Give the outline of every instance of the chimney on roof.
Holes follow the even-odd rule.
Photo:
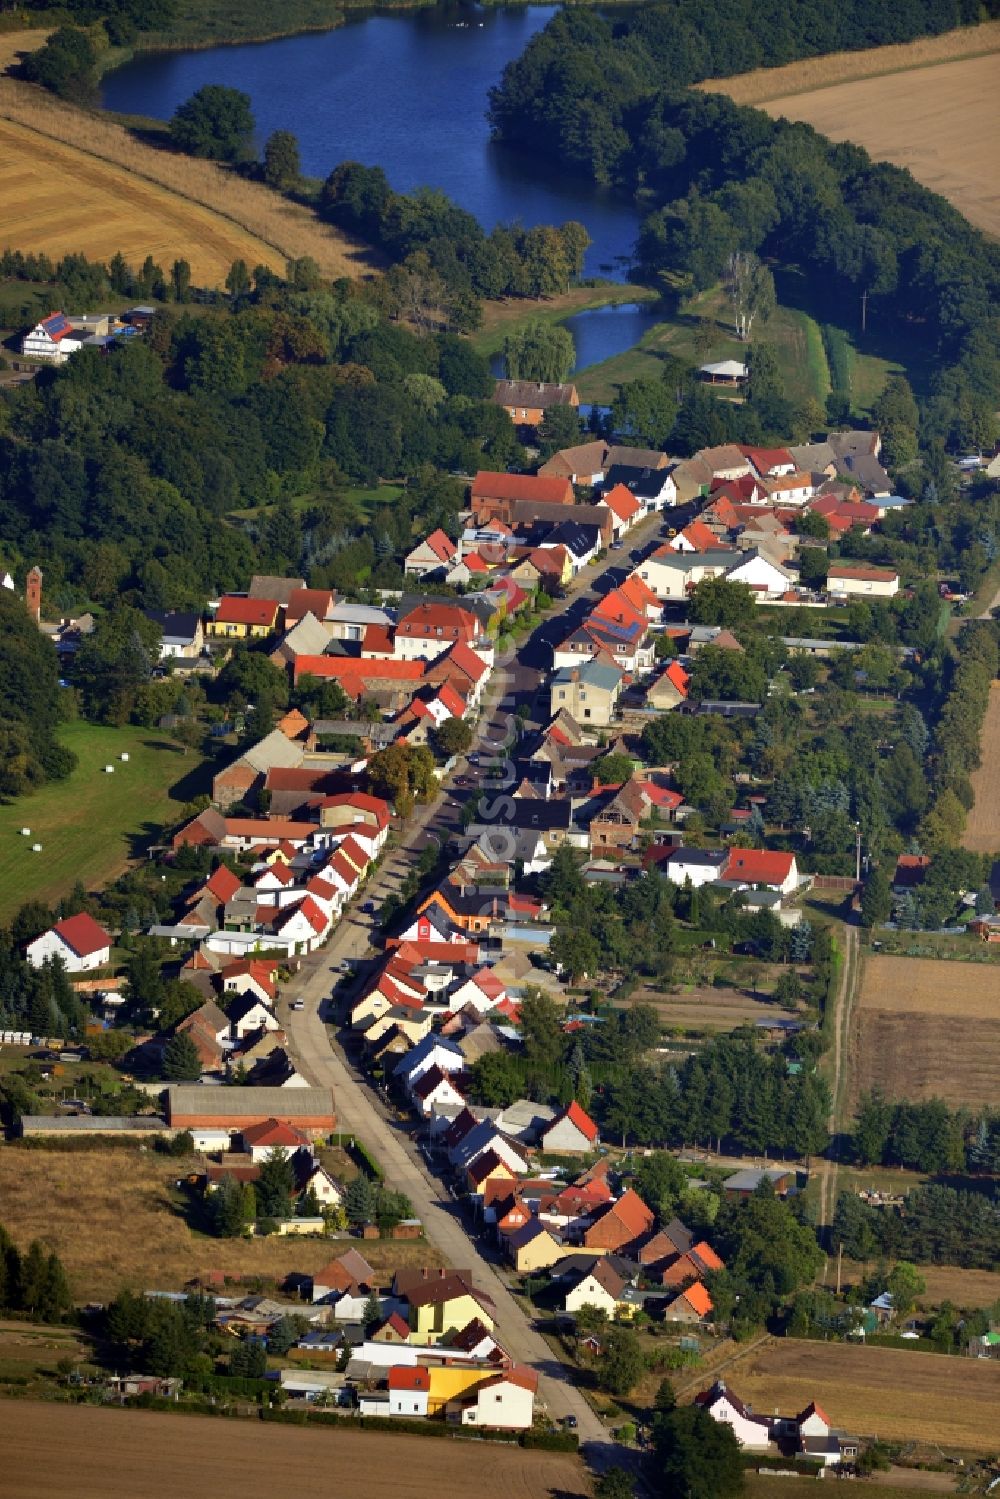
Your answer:
[[[40,617],[43,573],[36,564],[27,574],[25,600],[27,610],[37,625],[40,621]]]

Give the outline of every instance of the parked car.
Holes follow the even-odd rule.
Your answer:
[[[294,1011],[300,1011],[304,1010],[304,1001],[300,999],[292,1002],[290,1008]]]

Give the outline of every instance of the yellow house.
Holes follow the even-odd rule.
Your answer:
[[[409,1307],[409,1325],[417,1341],[429,1345],[438,1342],[448,1333],[462,1330],[475,1320],[479,1321],[492,1333],[495,1321],[495,1308],[492,1300],[456,1271],[422,1284],[407,1292]]]
[[[431,1366],[428,1371],[430,1376],[430,1389],[428,1403],[428,1416],[438,1415],[449,1402],[461,1396],[492,1376],[495,1371],[485,1369],[480,1366],[471,1367],[467,1364],[450,1366]]]
[[[431,1032],[431,1016],[400,1007],[393,1007],[376,1018],[364,1032],[365,1044],[370,1045],[377,1041],[393,1027],[408,1038],[414,1046]]]
[[[208,621],[207,632],[211,638],[241,640],[266,638],[276,630],[280,606],[277,601],[228,595],[221,600],[214,617]]]
[[[538,1220],[532,1220],[504,1237],[504,1249],[507,1257],[519,1273],[525,1274],[550,1267],[569,1252]]]

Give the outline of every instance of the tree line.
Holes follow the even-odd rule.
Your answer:
[[[843,1245],[845,1254],[856,1260],[902,1259],[916,1263],[950,1264],[965,1268],[1000,1269],[1000,1196],[995,1192],[979,1192],[929,1184],[908,1193],[903,1210],[866,1204],[852,1192],[840,1193],[832,1227],[833,1242]]]
[[[940,1098],[920,1102],[890,1101],[876,1088],[859,1101],[852,1138],[854,1152],[860,1164],[893,1166],[928,1173],[969,1170],[1000,1175],[1000,1114],[989,1110],[978,1114],[965,1108],[952,1110]]]

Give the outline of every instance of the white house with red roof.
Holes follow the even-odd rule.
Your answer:
[[[22,336],[21,353],[27,356],[46,360],[56,364],[65,363],[71,355],[82,347],[83,337],[79,331],[73,328],[67,316],[62,311],[53,311]]]
[[[59,957],[68,973],[79,973],[106,966],[110,961],[112,937],[86,912],[63,919],[29,944],[26,949],[26,959],[34,968],[40,968],[50,959]]]
[[[741,883],[750,886],[761,886],[787,895],[797,888],[800,879],[794,853],[779,851],[755,849],[732,848],[719,876],[722,880]]]
[[[410,576],[425,577],[445,570],[454,563],[458,556],[458,549],[442,529],[438,528],[414,547],[404,560],[404,574]]]
[[[234,962],[223,967],[220,974],[224,992],[230,994],[240,994],[252,992],[267,1005],[273,1005],[277,996],[276,977],[279,965],[277,961],[266,959],[252,958],[247,960]]]
[[[396,660],[407,662],[436,659],[457,644],[473,645],[484,633],[484,627],[478,615],[462,607],[460,603],[450,604],[429,601],[416,604],[397,623],[394,644]]]
[[[791,452],[784,448],[769,448],[750,446],[742,446],[741,451],[750,463],[757,477],[762,480],[789,475],[797,470],[797,463]]]
[[[468,1392],[446,1405],[446,1419],[468,1426],[491,1429],[528,1429],[532,1425],[538,1378],[536,1371],[528,1366],[515,1364],[485,1379]]]
[[[388,1412],[389,1416],[427,1417],[431,1386],[430,1369],[424,1366],[397,1365],[389,1368],[387,1382],[389,1395]]]
[[[330,918],[310,895],[305,895],[295,906],[284,909],[275,920],[273,929],[286,945],[290,954],[307,954],[317,949],[327,937],[330,927]]]
[[[612,536],[617,540],[633,527],[645,514],[644,508],[631,492],[622,483],[618,483],[601,496],[601,501],[612,513]]]
[[[279,1151],[287,1158],[302,1150],[312,1154],[312,1144],[308,1137],[285,1121],[270,1119],[248,1126],[240,1131],[244,1151],[256,1165],[266,1160],[272,1151]]]
[[[574,1099],[548,1126],[540,1137],[540,1147],[546,1154],[588,1153],[596,1149],[600,1140],[598,1127],[578,1102]]]

